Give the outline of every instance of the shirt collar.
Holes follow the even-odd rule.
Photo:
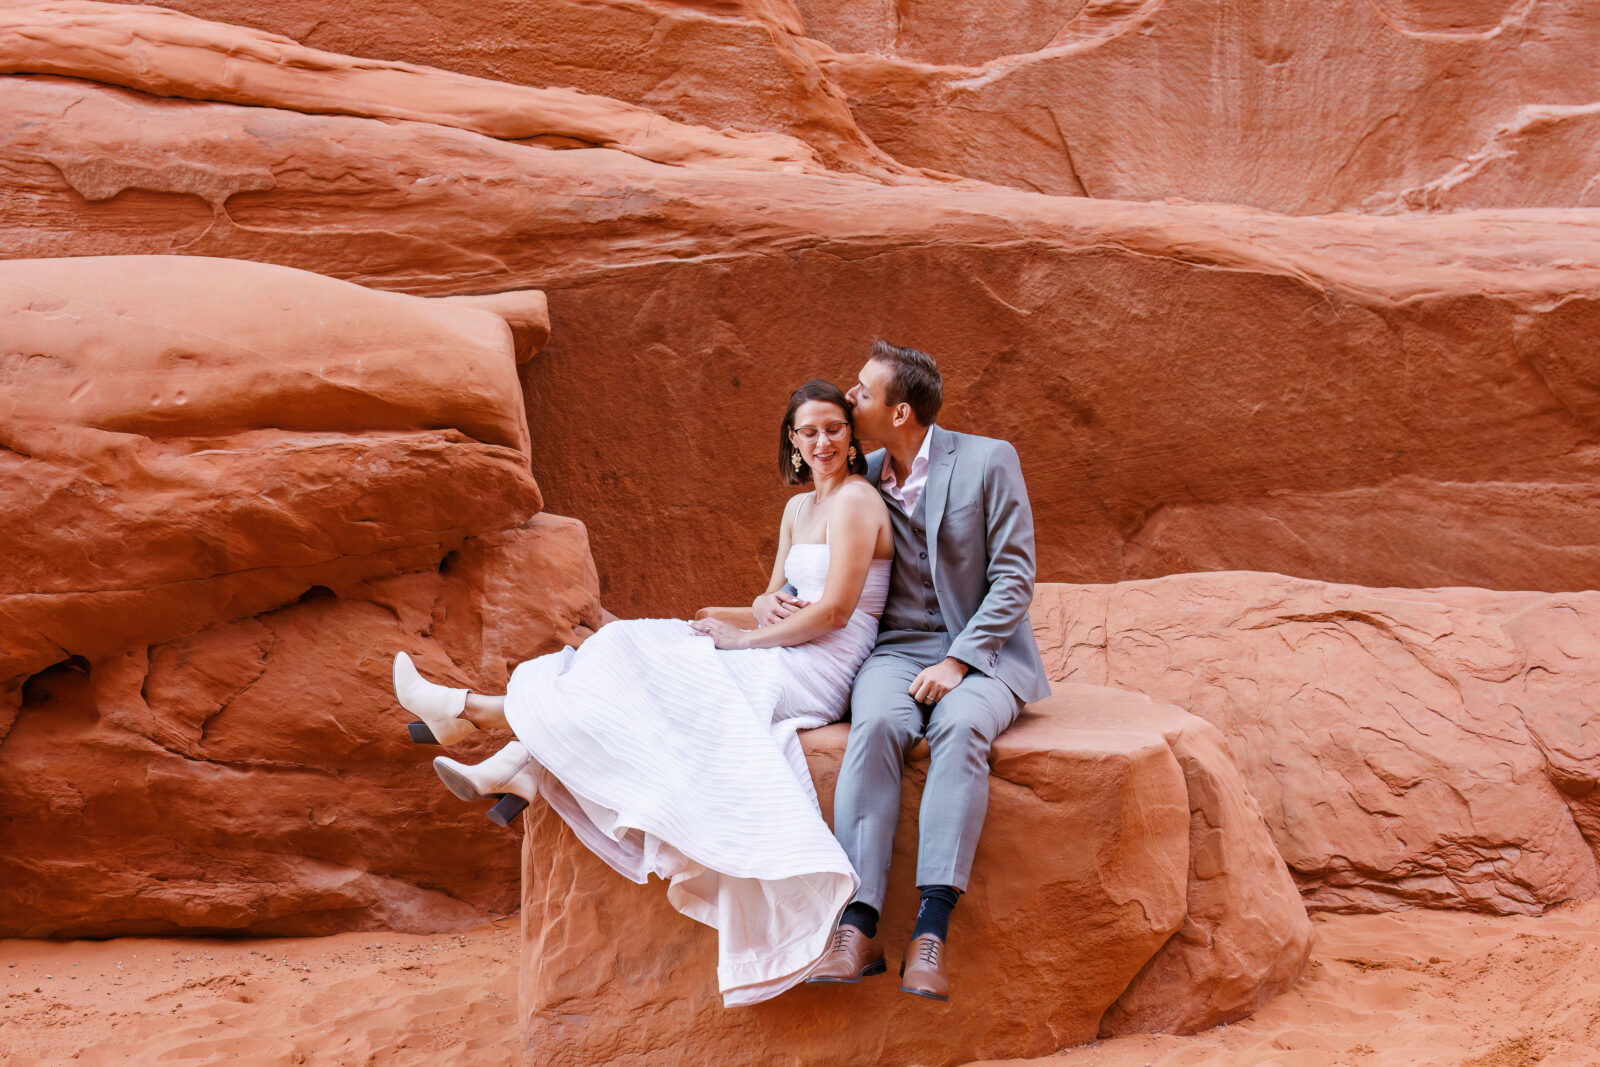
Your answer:
[[[908,479],[915,477],[919,470],[925,470],[929,463],[931,443],[935,426],[930,425],[917,454],[914,458],[907,475]],[[897,485],[898,481],[893,471],[892,460],[886,451],[883,468],[880,474],[880,485]]]

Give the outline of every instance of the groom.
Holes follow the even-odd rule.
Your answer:
[[[1028,616],[1035,575],[1033,519],[1016,452],[1007,442],[947,431],[934,423],[942,401],[942,379],[935,361],[925,353],[879,340],[850,392],[856,435],[886,446],[868,457],[867,478],[878,486],[890,509],[895,551],[890,590],[874,650],[856,678],[852,696],[852,724],[835,794],[834,832],[861,879],[861,888],[845,910],[828,952],[807,981],[853,983],[887,968],[877,934],[900,805],[903,758],[923,735],[930,746],[930,764],[920,809],[917,881],[922,901],[902,969],[902,991],[948,1001],[943,952],[951,910],[966,887],[987,804],[990,745],[1016,718],[1024,702],[1046,697],[1050,690]]]

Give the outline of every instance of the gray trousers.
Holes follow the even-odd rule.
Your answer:
[[[930,746],[930,764],[920,810],[917,886],[946,885],[965,891],[987,808],[990,746],[995,737],[1015,721],[1023,705],[1004,683],[973,670],[928,713],[908,694],[911,683],[927,664],[897,653],[880,651],[870,656],[855,680],[852,696],[852,723],[835,793],[834,820],[836,836],[862,881],[855,900],[882,911],[900,806],[902,771],[906,754],[924,734]]]

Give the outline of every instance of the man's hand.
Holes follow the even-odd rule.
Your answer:
[[[759,596],[753,601],[752,608],[759,628],[767,626],[787,617],[810,603],[780,591]]]
[[[948,657],[940,662],[921,671],[912,682],[909,692],[917,702],[930,705],[938,702],[962,681],[970,669],[967,663]]]
[[[707,618],[693,621],[688,624],[695,632],[711,637],[718,649],[741,649],[748,648],[749,632],[717,619]]]

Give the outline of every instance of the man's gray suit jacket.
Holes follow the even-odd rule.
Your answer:
[[[950,638],[945,654],[1005,683],[1021,701],[1039,700],[1049,695],[1049,684],[1028,617],[1036,571],[1033,517],[1016,451],[1005,441],[953,432],[936,425],[930,428],[929,467],[923,492],[926,537],[937,602]],[[885,652],[903,643],[920,644],[909,632],[880,630],[877,649]],[[881,449],[868,456],[866,477],[876,487],[888,454]],[[892,585],[889,596],[918,594]]]

